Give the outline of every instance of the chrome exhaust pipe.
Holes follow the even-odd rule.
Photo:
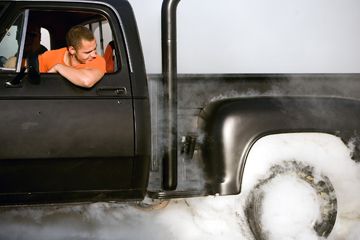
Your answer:
[[[164,190],[175,190],[177,186],[177,144],[178,140],[177,127],[177,56],[176,33],[176,9],[180,0],[164,0],[162,4],[161,20],[162,34],[162,69],[164,84],[164,104],[165,144],[165,151],[163,159],[163,175],[162,184]]]

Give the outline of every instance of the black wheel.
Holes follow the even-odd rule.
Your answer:
[[[255,239],[260,240],[264,240],[268,238],[262,228],[261,218],[263,211],[263,202],[265,193],[263,188],[275,178],[284,175],[293,175],[309,184],[316,192],[319,203],[319,208],[321,216],[320,220],[314,221],[313,228],[317,235],[323,237],[327,237],[333,229],[335,223],[337,212],[337,201],[334,189],[330,181],[326,176],[320,175],[315,175],[312,167],[296,161],[286,161],[281,164],[272,166],[267,177],[258,182],[249,194],[246,200],[245,213],[250,229],[253,234]]]

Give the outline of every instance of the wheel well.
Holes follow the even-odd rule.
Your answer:
[[[204,170],[207,183],[205,191],[209,194],[231,195],[241,192],[242,177],[249,152],[254,142],[260,141],[268,135],[291,133],[291,134],[304,133],[323,134],[331,136],[339,136],[346,141],[350,139],[360,131],[360,123],[347,116],[360,116],[360,102],[348,99],[299,97],[263,97],[259,98],[238,98],[223,100],[211,103],[200,113],[199,126],[205,137],[201,149],[201,157],[204,163]],[[340,138],[335,138],[340,143],[346,147]],[[275,149],[284,149],[278,145]]]

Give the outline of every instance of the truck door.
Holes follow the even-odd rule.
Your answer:
[[[132,178],[134,150],[134,130],[133,107],[128,68],[121,36],[115,36],[110,32],[104,40],[104,33],[99,34],[99,24],[107,23],[110,31],[120,31],[117,25],[113,26],[108,21],[109,16],[85,4],[67,6],[66,2],[53,9],[45,2],[35,4],[30,1],[26,3],[12,3],[12,7],[1,19],[8,19],[6,24],[0,24],[0,56],[1,60],[0,73],[0,195],[28,196],[36,201],[47,198],[51,201],[59,197],[68,199],[72,197],[80,199],[91,191],[93,197],[102,196],[112,191],[125,192],[132,188]],[[46,30],[48,50],[65,47],[65,33],[71,26],[81,24],[94,28],[94,22],[99,23],[92,31],[102,40],[98,44],[98,50],[100,43],[106,47],[111,40],[115,44],[116,52],[114,56],[116,65],[112,73],[107,73],[97,85],[90,89],[85,89],[74,85],[58,74],[46,73],[40,75],[40,81],[34,81],[24,69],[25,45],[30,33],[26,31],[32,25],[36,25]],[[0,5],[0,12],[4,13],[4,6]]]

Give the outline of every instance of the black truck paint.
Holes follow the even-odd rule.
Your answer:
[[[177,75],[176,70],[176,43],[175,12],[178,1],[165,1],[163,9],[163,75],[147,75],[135,19],[130,5],[126,0],[80,1],[11,1],[0,0],[0,37],[4,35],[9,27],[20,14],[48,29],[52,35],[52,49],[64,46],[63,35],[70,26],[94,20],[99,16],[104,17],[110,22],[119,61],[119,70],[107,75],[92,89],[83,89],[72,85],[56,74],[41,74],[40,84],[33,84],[26,75],[18,86],[9,88],[6,83],[18,77],[19,71],[0,70],[0,201],[1,205],[65,202],[142,200],[146,195],[155,198],[187,197],[218,194],[222,195],[237,194],[241,191],[241,180],[248,152],[256,140],[268,134],[292,132],[325,132],[341,137],[345,142],[358,135],[360,124],[357,120],[360,115],[360,74],[257,74]],[[187,166],[199,166],[200,171],[182,178],[178,173]],[[46,15],[46,22],[42,17]]]

